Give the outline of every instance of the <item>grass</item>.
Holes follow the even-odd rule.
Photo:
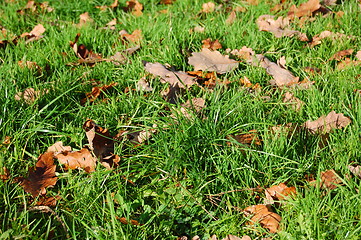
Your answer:
[[[243,1],[215,1],[225,6],[214,13],[200,13],[204,0],[179,0],[171,5],[162,5],[156,0],[141,1],[144,5],[143,15],[137,18],[121,9],[101,11],[94,6],[110,5],[113,1],[48,1],[54,12],[26,12],[23,16],[15,11],[24,8],[26,0],[0,2],[0,25],[7,29],[9,37],[31,31],[34,26],[40,23],[47,29],[42,39],[26,44],[23,40],[0,50],[0,141],[11,136],[11,143],[0,146],[0,166],[10,170],[11,179],[0,183],[0,190],[3,194],[0,201],[0,239],[64,239],[66,235],[60,222],[65,223],[70,239],[174,239],[185,234],[191,237],[198,235],[204,240],[216,233],[220,240],[228,234],[240,236],[247,234],[254,240],[269,236],[275,239],[359,239],[361,209],[360,180],[350,176],[347,166],[351,163],[360,163],[361,97],[354,89],[361,89],[359,65],[337,71],[335,61],[327,61],[335,52],[347,49],[361,50],[361,17],[357,1],[344,1],[330,8],[335,12],[344,11],[343,18],[317,16],[301,28],[296,24],[291,26],[311,37],[325,30],[356,36],[354,39],[326,40],[312,49],[295,38],[275,38],[271,33],[258,31],[256,20],[260,15],[268,14],[277,1],[261,1],[256,7]],[[247,46],[275,61],[285,55],[290,70],[301,79],[309,75],[315,86],[307,90],[292,90],[305,104],[301,111],[295,111],[281,101],[284,90],[275,90],[268,83],[271,78],[263,69],[241,63],[239,68],[222,77],[234,82],[227,87],[221,86],[209,91],[194,87],[182,95],[182,102],[197,96],[206,99],[207,107],[191,121],[182,116],[174,120],[166,109],[171,106],[158,94],[166,87],[156,78],[148,76],[154,91],[146,94],[140,91],[125,92],[126,88],[134,89],[138,80],[146,74],[141,61],[168,63],[178,70],[194,70],[186,63],[190,52],[201,50],[202,40],[207,38],[218,39],[226,50]],[[27,175],[28,169],[35,165],[38,156],[57,140],[78,150],[87,142],[82,126],[88,117],[114,134],[129,125],[132,130],[152,128],[153,124],[158,124],[158,131],[148,143],[136,147],[127,143],[118,144],[115,153],[123,158],[120,167],[110,172],[99,165],[93,174],[75,170],[69,172],[59,171],[59,180],[55,187],[47,190],[50,196],[60,195],[61,199],[53,210],[61,221],[51,214],[31,211],[31,198],[19,184],[12,183],[12,179]],[[258,186],[266,188],[282,182],[297,187],[298,197],[275,209],[282,217],[280,233],[272,234],[259,226],[255,228],[245,224],[249,220],[238,210],[262,202],[263,194],[248,190]],[[126,48],[117,33],[124,28],[130,32],[141,28],[143,37],[140,50],[130,57],[130,62],[117,66],[110,62],[97,63],[94,67],[65,65],[78,60],[68,44],[81,32],[80,42],[97,53],[108,56]],[[296,134],[290,136],[273,134],[269,128],[278,124],[295,123],[301,124],[327,114],[332,110],[352,118],[352,124],[345,128],[331,132],[326,146],[319,147],[319,137]],[[333,169],[343,177],[343,184],[336,189],[328,192],[309,186],[304,177],[308,173],[317,176],[327,169]],[[94,104],[81,105],[80,101],[91,88],[90,79],[95,79],[103,84],[118,82],[117,86],[106,94],[107,101],[96,100]],[[246,131],[256,128],[263,140],[263,146],[248,146],[237,143],[228,145],[226,137],[239,131]],[[30,104],[14,99],[15,94],[30,87],[40,91],[48,88],[49,92]],[[252,94],[241,88],[237,80],[245,76],[262,87],[259,93]],[[231,25],[224,24],[229,14],[225,8],[243,5],[248,11],[237,14],[237,20]],[[74,24],[79,22],[79,15],[88,11],[95,23],[78,29]],[[36,62],[44,70],[40,72],[18,66],[19,60]],[[115,17],[119,23],[114,31],[99,29]],[[119,221],[120,217],[137,220],[142,226],[125,225]],[[310,66],[320,68],[321,74],[310,75],[303,70]],[[189,33],[196,25],[205,27],[205,33]],[[207,196],[224,192],[213,205]],[[285,16],[288,10],[284,10],[277,14]],[[263,99],[267,94],[269,101]]]

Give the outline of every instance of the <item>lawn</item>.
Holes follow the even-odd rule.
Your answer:
[[[45,1],[3,0],[0,4],[0,159],[0,239],[224,239],[296,239],[361,239],[361,233],[361,64],[361,3],[357,1],[324,1],[228,0],[143,0],[135,1],[89,0]],[[63,146],[53,145],[61,141]]]

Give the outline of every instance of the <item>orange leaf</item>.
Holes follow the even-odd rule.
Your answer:
[[[217,38],[215,41],[212,41],[209,37],[208,39],[202,40],[203,46],[202,44],[202,48],[206,48],[215,51],[213,50],[221,49],[222,47],[222,46],[218,40]]]
[[[54,156],[58,159],[58,160],[60,164],[64,164],[66,169],[76,169],[80,168],[85,170],[88,173],[93,172],[95,171],[96,163],[97,159],[93,157],[92,153],[90,152],[88,148],[83,148],[79,151],[74,151],[68,152],[70,151],[64,151]]]
[[[287,187],[285,183],[280,183],[279,185],[275,185],[270,187],[265,190],[266,199],[265,204],[272,204],[275,202],[273,201],[278,201],[283,200],[286,196],[294,194],[296,194],[296,189],[293,185],[293,187]]]
[[[250,222],[247,223],[251,225],[252,225],[256,223],[260,223],[260,225],[264,228],[268,229],[271,233],[275,233],[279,231],[279,224],[281,220],[281,217],[277,214],[273,212],[265,205],[254,205],[248,207],[244,209],[244,214],[249,217],[251,217]]]

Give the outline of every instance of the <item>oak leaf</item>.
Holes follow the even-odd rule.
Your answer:
[[[308,0],[310,1],[301,4],[298,8],[294,5],[292,5],[289,12],[288,11],[288,15],[290,18],[299,17],[297,18],[304,16],[309,16],[314,12],[318,10],[321,6],[319,2],[319,0]]]
[[[29,173],[27,178],[23,179],[23,180],[20,184],[26,192],[30,193],[33,197],[37,197],[39,195],[46,195],[46,187],[52,187],[57,183],[57,178],[55,174],[56,166],[54,163],[54,152],[47,152],[41,155],[40,155],[34,169],[29,169]]]
[[[346,49],[348,50],[344,50],[336,52],[329,60],[334,60],[338,61],[342,60],[345,56],[348,56],[352,54],[353,53],[353,49]]]
[[[286,198],[287,196],[296,194],[296,188],[292,186],[293,187],[286,187],[288,186],[284,183],[280,183],[279,185],[275,185],[270,187],[265,190],[266,199],[265,200],[265,204],[274,204],[275,201],[280,201]]]
[[[83,148],[79,151],[62,151],[62,152],[55,155],[55,158],[58,159],[59,163],[65,165],[65,169],[76,169],[80,168],[83,169],[88,173],[94,172],[95,171],[97,159],[92,155],[88,148]]]
[[[223,55],[218,51],[212,51],[206,48],[203,48],[201,52],[193,52],[191,57],[188,58],[188,63],[193,66],[195,71],[199,70],[206,71],[214,71],[220,74],[226,73],[233,70],[238,67],[238,62],[232,59],[231,58],[230,60],[228,55]]]
[[[177,87],[185,89],[193,85],[197,85],[197,81],[196,83],[195,78],[182,71],[173,71],[169,70],[163,65],[159,63],[158,62],[154,63],[145,62],[144,66],[147,71],[152,74],[161,78],[161,83],[168,83],[172,86],[177,86]]]
[[[274,20],[275,16],[271,15],[263,15],[258,18],[256,22],[260,31],[267,31],[273,33],[276,38],[280,38],[285,36],[290,37],[296,36],[298,37],[300,41],[308,41],[307,35],[298,31],[294,30],[291,30],[286,27],[288,27],[290,23],[290,19],[287,17],[284,18],[280,16],[276,19],[278,20]]]
[[[346,117],[341,113],[337,114],[335,111],[331,111],[327,116],[322,116],[316,120],[314,121],[307,120],[303,125],[304,129],[305,128],[313,134],[319,133],[323,133],[322,134],[331,132],[334,129],[340,129],[345,127],[351,123],[351,120],[347,117]]]
[[[275,233],[279,231],[279,224],[281,220],[281,216],[271,211],[269,207],[265,205],[254,205],[248,207],[243,210],[244,214],[248,217],[250,217],[250,221],[247,223],[251,225],[258,223],[264,228],[268,229],[271,233]]]
[[[209,38],[208,39],[202,40],[203,46],[202,44],[202,48],[206,48],[215,51],[213,50],[221,49],[222,47],[221,43],[217,39],[213,41]]]
[[[134,15],[136,16],[140,16],[142,15],[143,5],[139,2],[136,0],[131,0],[126,2],[126,7],[125,7],[122,9],[126,12],[130,12]]]

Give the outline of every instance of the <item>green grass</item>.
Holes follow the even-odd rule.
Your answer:
[[[39,155],[55,142],[60,141],[78,150],[88,142],[81,127],[89,117],[101,126],[108,128],[113,135],[128,126],[130,130],[149,129],[156,123],[159,130],[148,143],[136,147],[128,143],[117,144],[116,152],[122,159],[120,166],[112,172],[98,165],[96,172],[89,174],[76,170],[68,172],[59,170],[59,179],[55,187],[48,189],[48,196],[61,195],[61,199],[53,210],[65,225],[71,239],[174,239],[185,234],[191,237],[198,235],[204,240],[216,233],[220,240],[228,234],[240,236],[247,234],[253,239],[271,236],[275,239],[361,239],[361,207],[360,180],[349,176],[348,164],[361,162],[361,95],[353,90],[361,89],[359,65],[337,71],[335,61],[327,61],[335,52],[347,49],[361,50],[361,20],[360,9],[356,1],[344,1],[330,8],[335,12],[345,11],[343,18],[317,16],[302,28],[293,23],[293,28],[307,34],[309,38],[325,30],[351,35],[355,39],[325,40],[320,45],[310,48],[295,38],[275,38],[271,33],[258,31],[256,20],[260,15],[268,14],[277,1],[263,1],[257,6],[248,5],[245,1],[214,1],[225,5],[215,13],[199,14],[205,0],[178,0],[172,5],[162,5],[156,0],[141,1],[144,6],[143,15],[137,18],[121,9],[101,11],[94,6],[109,5],[114,1],[52,1],[48,1],[55,11],[19,14],[15,11],[24,7],[27,1],[0,2],[0,25],[7,29],[8,38],[28,32],[40,22],[46,29],[43,39],[25,44],[24,40],[0,50],[0,141],[10,135],[12,143],[0,145],[0,166],[10,170],[11,179],[0,183],[0,239],[48,239],[65,239],[66,235],[60,222],[54,215],[32,211],[31,196],[18,184],[12,183],[14,178],[27,175],[28,169],[34,166]],[[170,105],[159,94],[165,87],[156,77],[148,76],[154,91],[146,94],[139,91],[124,92],[125,88],[135,89],[137,81],[146,74],[142,61],[166,63],[178,70],[194,70],[186,61],[190,53],[201,49],[201,41],[207,38],[217,39],[223,44],[223,50],[248,47],[274,61],[285,55],[290,70],[302,79],[308,76],[316,84],[309,90],[290,90],[305,103],[301,111],[295,111],[282,102],[283,90],[276,90],[269,85],[270,76],[263,69],[241,63],[239,68],[221,77],[234,81],[228,87],[220,86],[211,91],[193,87],[182,95],[181,103],[196,96],[206,99],[206,108],[191,120],[179,115],[175,121],[167,110]],[[275,208],[282,217],[281,232],[272,235],[260,227],[253,228],[245,224],[248,220],[239,210],[262,202],[263,193],[255,193],[249,190],[258,186],[265,188],[283,182],[297,187],[298,195],[285,205]],[[122,28],[130,32],[141,28],[143,36],[140,50],[131,56],[128,63],[118,66],[110,62],[97,63],[94,67],[65,65],[78,60],[68,44],[81,32],[79,42],[103,56],[109,56],[128,47],[123,45],[118,33]],[[298,135],[275,135],[268,128],[278,124],[294,123],[301,124],[327,114],[332,110],[346,114],[353,122],[344,129],[331,131],[327,146],[320,148],[318,136]],[[329,192],[309,186],[304,177],[308,173],[317,176],[327,169],[333,169],[341,175],[345,184]],[[91,88],[90,79],[95,79],[103,84],[118,82],[117,86],[105,94],[107,101],[96,100],[94,104],[81,105],[80,101]],[[246,132],[256,128],[263,140],[263,146],[228,145],[226,137],[239,131]],[[13,99],[16,93],[30,87],[50,91],[30,104]],[[262,87],[259,93],[252,94],[241,88],[237,80],[245,76]],[[225,8],[243,5],[248,11],[237,14],[237,20],[231,25],[224,24],[229,14]],[[93,24],[79,29],[74,24],[79,22],[79,15],[87,11],[94,20]],[[36,62],[43,70],[40,74],[35,70],[18,67],[19,60]],[[121,217],[137,220],[142,226],[125,225],[116,219]],[[115,31],[99,29],[114,18],[118,20]],[[208,195],[231,191],[220,196],[217,205],[210,203]],[[303,70],[310,66],[320,68],[321,74],[310,75]],[[189,33],[190,29],[199,25],[205,27],[205,33]],[[284,16],[288,13],[285,9],[278,14]],[[136,183],[131,185],[125,178]],[[269,101],[263,99],[267,94]]]

